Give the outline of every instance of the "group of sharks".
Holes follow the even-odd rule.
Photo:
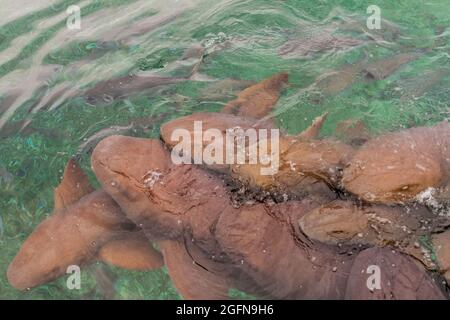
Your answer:
[[[98,190],[93,189],[84,173],[73,159],[69,160],[61,183],[54,191],[55,204],[53,213],[41,223],[25,241],[8,269],[8,278],[12,286],[22,290],[49,282],[65,274],[69,265],[85,266],[97,260],[132,270],[151,270],[165,265],[178,292],[186,299],[227,299],[229,288],[235,288],[262,298],[321,299],[447,299],[445,280],[449,281],[450,255],[450,220],[445,210],[441,216],[417,200],[425,192],[447,193],[450,176],[450,123],[443,122],[431,127],[414,128],[370,138],[361,146],[356,147],[331,138],[320,138],[320,130],[326,119],[326,114],[316,119],[309,128],[297,135],[282,134],[280,141],[280,170],[273,176],[261,176],[258,164],[231,165],[215,164],[174,164],[170,157],[170,150],[176,142],[172,140],[172,131],[182,128],[196,135],[194,121],[202,120],[204,129],[215,128],[223,132],[228,128],[272,128],[277,126],[270,114],[288,80],[287,73],[280,73],[245,89],[219,113],[197,113],[168,122],[161,127],[161,140],[114,135],[105,138],[95,147],[91,158],[92,168],[102,187]],[[377,265],[381,271],[381,287],[375,290],[367,287],[367,267]],[[431,242],[435,251],[434,259],[423,242],[424,238]]]

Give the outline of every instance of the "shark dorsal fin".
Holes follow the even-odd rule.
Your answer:
[[[55,188],[54,193],[54,210],[63,209],[79,200],[84,196],[94,191],[94,189],[91,185],[86,175],[82,170],[78,164],[74,159],[70,159],[66,165],[61,183]]]
[[[320,116],[314,119],[311,125],[304,131],[299,134],[298,137],[305,140],[310,140],[317,139],[319,135],[321,129],[328,115],[328,111]]]

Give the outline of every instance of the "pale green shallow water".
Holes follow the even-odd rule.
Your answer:
[[[225,79],[258,81],[280,71],[288,71],[291,84],[283,93],[275,112],[279,124],[289,132],[294,133],[306,128],[313,118],[328,110],[329,114],[322,135],[332,135],[339,121],[350,119],[363,120],[373,134],[418,125],[430,125],[447,118],[449,114],[450,89],[450,13],[448,0],[358,1],[310,1],[290,0],[216,1],[184,0],[152,1],[125,0],[81,1],[23,0],[13,4],[3,0],[0,7],[7,9],[0,21],[0,201],[0,298],[41,299],[102,299],[104,295],[93,270],[100,267],[113,280],[115,297],[125,299],[179,299],[164,269],[151,272],[131,272],[99,264],[82,271],[82,290],[67,290],[64,278],[25,292],[19,292],[8,284],[5,273],[8,265],[26,237],[53,209],[53,188],[57,185],[66,162],[86,139],[102,129],[115,125],[124,127],[142,118],[144,124],[124,133],[137,136],[156,137],[161,123],[200,110],[216,111],[235,95],[241,85],[238,81],[219,84],[220,91],[211,89],[218,80]],[[369,82],[362,74],[344,90],[334,95],[324,95],[316,85],[317,78],[348,64],[373,61],[399,53],[418,54],[415,59],[405,64],[383,80]],[[88,104],[79,93],[99,81],[129,74],[143,72],[172,77],[188,77],[195,64],[198,68],[194,78],[176,84],[160,86],[111,101],[107,96],[96,105]],[[277,49],[288,41],[320,37],[321,32],[345,35],[363,41],[361,45],[351,48],[322,51],[306,57],[297,52],[283,57]],[[377,4],[381,9],[382,18],[388,20],[376,37],[377,41],[363,32],[368,5]],[[66,30],[65,9],[72,4],[79,4],[82,9],[82,28],[79,32]],[[184,51],[193,46],[202,46],[206,50],[201,56],[179,63]],[[89,154],[81,153],[79,160],[97,186],[89,166]],[[133,28],[144,22],[152,24],[151,28],[138,35]],[[45,102],[45,98],[61,90],[61,98]]]

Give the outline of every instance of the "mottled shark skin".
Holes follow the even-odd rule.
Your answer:
[[[428,274],[415,264],[406,256],[396,251],[391,250],[387,248],[373,247],[361,252],[356,258],[352,266],[348,280],[346,290],[345,299],[350,300],[444,300],[448,298]],[[372,280],[377,273],[380,277],[379,284]]]
[[[313,200],[291,201],[271,206],[264,204],[248,205],[237,208],[233,207],[224,182],[220,176],[206,171],[195,165],[162,165],[169,153],[159,141],[119,136],[105,138],[93,152],[92,163],[96,175],[105,189],[121,207],[130,219],[143,229],[147,237],[157,240],[161,247],[170,276],[182,296],[189,299],[224,299],[229,287],[236,287],[264,298],[319,299],[344,299],[347,293],[347,285],[354,256],[338,254],[337,247],[325,245],[307,238],[298,226],[297,220],[322,203]],[[418,269],[418,276],[423,277],[423,270]],[[415,262],[406,258],[411,265]]]
[[[194,299],[204,298],[207,291],[198,284],[199,278],[216,283],[215,274],[198,266],[195,261],[199,261],[199,265],[205,265],[205,248],[211,252],[217,246],[211,229],[223,209],[229,205],[226,190],[221,186],[222,180],[196,166],[185,165],[179,166],[172,165],[167,151],[160,141],[119,136],[112,136],[102,141],[93,152],[92,161],[94,172],[105,189],[120,205],[129,218],[142,228],[147,237],[158,242],[161,246],[170,275],[175,285],[183,296]],[[208,297],[213,298],[224,298],[228,291],[228,287],[224,284]],[[217,268],[221,269],[220,265],[206,268],[209,270]],[[194,240],[184,241],[189,234]],[[186,246],[192,247],[186,254]],[[207,258],[211,256],[210,252],[206,254]]]
[[[183,140],[177,135],[177,130],[186,130],[190,133],[191,147],[190,153],[193,159],[196,149],[202,151],[212,142],[202,138],[200,141],[194,137],[198,136],[203,137],[204,133],[211,129],[220,131],[222,137],[226,137],[227,130],[234,130],[238,128],[243,130],[254,129],[274,129],[275,127],[271,121],[263,121],[258,124],[256,119],[228,114],[207,112],[202,113],[195,113],[191,115],[175,119],[166,123],[161,126],[160,134],[162,139],[169,148],[172,149]],[[217,171],[227,173],[230,169],[230,165],[225,163],[219,163],[205,164],[207,168]],[[222,155],[226,155],[226,145],[224,140]],[[201,128],[194,127],[196,123],[201,123]]]
[[[340,170],[344,167],[351,148],[336,141],[328,140],[319,140],[315,142],[309,141],[303,141],[290,138],[280,139],[280,154],[279,167],[276,173],[272,175],[265,175],[261,174],[261,169],[267,166],[260,164],[252,164],[232,165],[232,171],[233,177],[250,188],[260,189],[269,192],[283,192],[289,195],[301,197],[311,193],[319,193],[328,194],[332,199],[333,195],[331,191],[337,183]]]
[[[408,202],[413,200],[421,192],[430,187],[439,187],[444,186],[448,183],[450,176],[450,124],[446,121],[432,127],[421,127],[413,128],[380,136],[370,140],[357,151],[344,172],[342,181],[345,189],[355,194],[366,201],[387,204]]]
[[[169,121],[161,126],[160,134],[163,141],[169,148],[173,148],[179,141],[179,137],[174,136],[174,131],[178,129],[183,129],[189,131],[191,134],[191,141],[195,142],[194,135],[196,132],[194,126],[195,122],[201,122],[203,132],[210,129],[217,129],[225,136],[227,129],[239,128],[246,130],[250,128],[259,129],[272,129],[276,128],[274,124],[269,122],[265,122],[257,123],[257,120],[253,118],[221,113],[209,112],[204,112],[200,113],[196,113]],[[209,141],[202,141],[203,145],[207,145]],[[197,132],[198,134],[202,134],[202,132]]]
[[[260,163],[254,164],[246,163],[232,166],[232,174],[235,179],[239,180],[245,185],[251,188],[261,189],[265,191],[283,193],[297,197],[307,196],[313,194],[321,194],[331,200],[334,196],[333,189],[339,188],[342,170],[350,160],[354,153],[354,149],[345,143],[332,139],[319,139],[320,130],[327,116],[327,113],[315,119],[309,128],[295,136],[281,136],[279,140],[279,164],[277,172],[271,175],[261,175],[261,169],[265,166]],[[272,148],[271,142],[260,139],[256,144],[256,148],[259,152],[261,144],[264,148],[266,144]]]
[[[340,173],[350,159],[354,151],[352,147],[338,141],[330,139],[318,139],[321,128],[327,116],[326,113],[313,121],[312,125],[301,133],[295,136],[289,136],[281,135],[279,139],[279,167],[273,175],[266,175],[261,173],[261,169],[268,167],[259,161],[255,164],[204,164],[207,168],[230,174],[247,188],[275,193],[285,193],[296,197],[316,193],[327,195],[331,199],[334,195],[329,186],[336,189],[339,185]],[[203,150],[210,142],[206,140],[197,141],[194,136],[201,134],[210,129],[218,129],[224,137],[228,129],[239,128],[245,130],[250,129],[273,129],[272,125],[263,121],[258,123],[252,118],[216,113],[198,113],[173,120],[161,126],[161,138],[172,149],[179,141],[179,137],[175,134],[177,129],[183,129],[189,131],[192,143],[191,154],[193,156],[195,148]],[[254,145],[246,141],[246,147],[250,150],[256,150],[255,154],[259,155],[272,150],[271,131],[269,130],[267,137],[259,136]],[[197,131],[194,126],[195,122],[202,122],[201,131]],[[223,152],[224,156],[226,152],[224,148]],[[267,146],[268,150],[262,149]]]
[[[111,264],[134,270],[148,270],[161,267],[163,263],[161,254],[155,250],[139,228],[124,215],[120,208],[108,194],[102,190],[94,191],[85,174],[72,158],[66,166],[62,181],[55,191],[55,207],[53,213],[41,223],[37,227],[25,241],[20,250],[9,266],[7,274],[9,281],[13,287],[22,290],[40,285],[53,280],[65,274],[69,266],[74,265],[82,267],[99,260]]]
[[[255,291],[256,284],[238,268],[233,265],[230,260],[219,248],[214,234],[214,227],[220,214],[225,210],[232,208],[230,200],[221,178],[194,165],[172,166],[167,151],[160,141],[119,136],[113,136],[102,141],[95,149],[92,158],[93,168],[100,182],[132,220],[143,229],[148,238],[155,240],[160,244],[169,273],[175,286],[183,297],[190,299],[222,299],[227,297],[228,289],[233,283],[233,279],[237,278],[239,283],[234,285],[242,288],[243,284],[246,289]]]
[[[269,298],[286,299],[372,299],[390,300],[395,299],[445,299],[444,294],[422,267],[417,265],[411,258],[398,251],[394,254],[392,249],[377,247],[371,248],[351,256],[337,253],[336,247],[325,246],[320,243],[306,237],[301,230],[297,229],[292,222],[302,217],[309,203],[292,201],[260,211],[257,207],[250,207],[241,211],[238,215],[222,215],[217,226],[217,239],[232,258],[240,262],[241,268],[249,272]],[[372,274],[367,272],[368,266],[378,265],[381,269],[381,288],[374,293],[367,286],[367,279]],[[283,224],[283,219],[287,215],[291,223]],[[261,221],[256,225],[253,221]]]
[[[266,298],[285,299],[342,299],[345,293],[345,285],[353,258],[345,255],[338,255],[335,249],[320,244],[316,245],[304,236],[292,223],[306,212],[317,205],[315,201],[306,200],[299,202],[294,201],[270,207],[261,204],[253,206],[245,206],[238,210],[227,210],[221,216],[216,226],[216,238],[224,252],[229,256],[231,260],[249,275],[258,286],[259,296]]]
[[[227,279],[209,298],[222,297],[228,286],[238,282],[238,287],[244,287],[265,296],[278,298],[295,296],[296,289],[278,292],[279,288],[286,287],[296,273],[302,274],[300,281],[307,279],[303,272],[298,272],[299,264],[308,261],[301,249],[297,247],[288,227],[274,228],[275,233],[286,231],[286,237],[271,250],[271,244],[266,249],[273,254],[278,251],[279,256],[273,256],[277,260],[282,256],[280,250],[283,246],[287,255],[292,250],[297,258],[286,262],[291,268],[287,275],[279,273],[273,275],[276,289],[266,283],[268,270],[264,270],[264,265],[258,266],[259,270],[253,270],[246,264],[253,259],[260,260],[259,254],[250,250],[236,256],[241,247],[246,250],[245,243],[241,230],[244,226],[229,224],[239,217],[250,217],[246,210],[233,208],[222,179],[193,165],[182,165],[163,168],[158,162],[167,152],[159,141],[116,136],[105,139],[94,151],[92,163],[95,172],[103,186],[133,221],[143,229],[147,236],[161,243],[169,273],[183,296],[189,298],[205,298],[205,290],[195,291],[196,284],[203,273],[202,281],[218,283],[214,276]],[[273,218],[262,205],[248,208],[259,217],[245,226],[252,229],[259,226],[268,232]],[[161,173],[152,183],[146,183],[147,173],[157,171]],[[199,259],[201,265],[208,264],[207,271],[199,269],[196,263]],[[314,204],[305,204],[297,211],[308,210]],[[310,294],[335,296],[325,290],[324,292]],[[250,242],[253,232],[246,232]],[[330,273],[329,277],[334,278],[334,273]],[[264,234],[256,233],[257,238]],[[193,275],[189,282],[188,274]],[[311,263],[311,272],[315,272]],[[186,257],[186,249],[190,253]],[[242,258],[246,263],[240,263]]]
[[[309,238],[329,245],[362,246],[377,246],[381,247],[388,246],[413,257],[429,270],[441,270],[427,253],[429,248],[420,239],[433,237],[443,231],[450,223],[449,219],[445,217],[438,217],[424,207],[416,204],[409,206],[396,206],[359,204],[346,200],[335,200],[312,210],[303,216],[299,221],[300,227]]]
[[[151,139],[135,138],[123,136],[110,136],[99,143],[94,150],[92,156],[92,168],[103,187],[120,205],[127,215],[131,219],[139,226],[143,226],[145,233],[157,240],[180,235],[182,230],[181,225],[178,224],[178,215],[189,207],[189,205],[176,208],[176,202],[173,215],[164,215],[159,208],[150,201],[149,197],[156,198],[157,203],[172,204],[172,198],[176,196],[174,192],[155,194],[154,189],[159,190],[161,178],[167,175],[172,167],[172,163],[168,152],[160,141]],[[174,181],[176,186],[181,181]]]
[[[194,126],[194,121],[202,121],[202,130],[214,129],[218,129],[224,134],[227,129],[231,129],[237,127],[244,129],[254,128],[257,129],[271,129],[276,128],[273,123],[259,122],[254,118],[214,112],[203,112],[199,113],[196,113],[169,121],[161,126],[161,138],[170,149],[179,141],[171,137],[175,129],[184,129],[192,133],[191,136],[193,142]]]

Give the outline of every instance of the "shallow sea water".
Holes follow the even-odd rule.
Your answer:
[[[288,71],[290,79],[272,115],[286,132],[295,133],[305,129],[316,116],[329,112],[321,135],[335,135],[336,127],[345,120],[362,121],[371,135],[421,125],[431,125],[450,117],[450,16],[448,0],[334,0],[305,1],[301,0],[101,0],[15,0],[0,0],[3,13],[0,22],[0,298],[39,299],[179,299],[165,269],[148,272],[133,272],[97,263],[82,271],[82,290],[67,290],[65,277],[45,285],[23,292],[12,289],[6,278],[6,269],[26,237],[53,209],[53,190],[58,184],[66,162],[75,154],[94,185],[98,186],[90,168],[89,153],[99,138],[115,133],[146,137],[157,137],[160,125],[168,120],[199,111],[217,111],[245,87],[281,71]],[[375,79],[363,71],[365,65],[401,54],[408,56],[408,61],[380,79]],[[97,83],[130,75],[153,77],[145,85],[121,91],[121,80],[116,81],[113,89],[97,90]],[[368,30],[366,24],[368,5],[377,5],[381,10],[381,30]],[[71,30],[66,25],[67,9],[71,4],[81,7],[81,30]],[[244,293],[232,290],[229,295],[248,298]],[[351,39],[352,46],[335,39]]]

